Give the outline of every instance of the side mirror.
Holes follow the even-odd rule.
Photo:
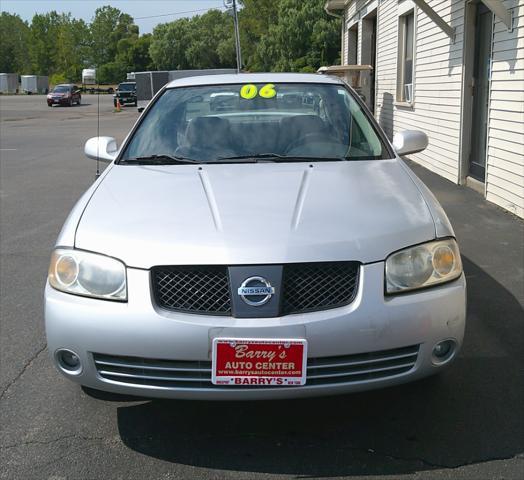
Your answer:
[[[397,154],[400,156],[416,153],[422,151],[427,147],[429,142],[427,136],[424,132],[416,130],[405,130],[407,131],[400,132],[394,135],[393,142],[393,146]]]
[[[98,159],[103,162],[110,163],[116,158],[118,151],[118,147],[116,141],[113,137],[102,136],[100,137],[95,137],[91,138],[85,143],[84,152],[87,157],[93,159]]]

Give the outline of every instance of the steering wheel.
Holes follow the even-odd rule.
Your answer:
[[[300,146],[304,146],[311,143],[321,142],[325,143],[326,141],[329,142],[333,140],[333,139],[328,133],[324,132],[310,132],[300,137],[287,146],[285,153],[286,154]]]

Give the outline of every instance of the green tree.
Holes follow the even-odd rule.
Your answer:
[[[186,51],[186,56],[191,68],[199,68],[197,69],[232,67],[235,65],[235,50],[233,30],[233,20],[229,14],[216,10],[211,10],[203,15],[192,17],[190,21],[191,26],[188,47]]]
[[[90,25],[91,37],[91,61],[94,66],[99,66],[114,61],[116,53],[116,44],[111,39],[113,33],[117,27],[118,22],[121,12],[119,9],[109,6],[105,6],[96,9],[93,19]]]
[[[276,0],[241,0],[242,8],[239,13],[239,20],[243,62],[246,67],[252,71],[266,71],[271,69],[272,59],[261,56],[265,50],[258,49],[258,44],[266,39],[271,25],[277,23],[278,19],[278,9]]]
[[[138,38],[132,44],[127,53],[128,63],[131,67],[130,70],[135,71],[147,71],[154,68],[149,52],[152,38],[152,34],[144,34]]]
[[[55,74],[58,55],[58,39],[61,20],[60,15],[55,11],[44,14],[35,14],[32,20],[30,30],[29,51],[32,68],[32,73],[40,75],[50,75]]]
[[[340,20],[329,17],[323,10],[323,2],[318,0],[282,0],[277,3],[278,13],[277,21],[269,25],[268,33],[262,36],[257,46],[255,58],[266,68],[278,71],[310,71],[315,70],[320,66],[334,63],[339,55]]]
[[[13,15],[3,11],[0,16],[0,72],[24,74],[30,73],[31,68],[31,64],[27,54],[27,50],[30,32],[29,26],[17,15]]]
[[[186,55],[186,50],[191,28],[190,19],[183,18],[173,22],[159,25],[154,28],[149,52],[152,60],[156,68],[160,70],[177,69],[186,69],[190,67]]]
[[[84,21],[73,18],[70,13],[62,14],[53,11],[48,13],[34,15],[30,27],[28,47],[33,73],[41,75],[48,75],[56,81],[78,81],[81,76],[81,69],[89,65],[90,47],[90,31],[88,26]]]
[[[91,39],[91,62],[93,66],[98,67],[98,76],[101,83],[114,83],[124,80],[126,71],[135,69],[129,63],[130,53],[134,43],[138,41],[139,35],[139,30],[132,17],[116,8],[109,6],[97,8],[90,27]]]
[[[70,81],[80,81],[82,69],[88,66],[90,51],[90,31],[88,25],[82,20],[78,20],[71,17],[71,13],[62,15],[60,24],[58,29],[57,44],[57,54],[55,67],[55,71],[59,73],[64,77]]]
[[[154,29],[149,52],[156,68],[163,70],[175,69],[199,69],[233,67],[235,63],[235,51],[232,18],[226,13],[215,10],[211,10],[203,15],[180,19],[170,23],[159,25]]]

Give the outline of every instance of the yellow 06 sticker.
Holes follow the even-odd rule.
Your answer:
[[[245,99],[252,99],[257,96],[258,90],[256,86],[257,85],[249,84],[245,84],[247,85],[243,85],[240,91],[240,96]]]
[[[245,99],[251,99],[256,98],[257,94],[261,97],[267,99],[275,97],[277,93],[275,89],[275,85],[270,83],[265,85],[258,90],[257,86],[253,84],[249,84],[243,85],[240,91],[240,96]]]
[[[275,85],[273,84],[266,84],[260,89],[259,94],[261,97],[266,98],[273,98],[276,94]]]

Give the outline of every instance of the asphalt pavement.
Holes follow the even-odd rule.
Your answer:
[[[0,96],[0,315],[0,479],[276,479],[299,478],[427,479],[521,479],[524,473],[524,222],[488,203],[474,191],[453,184],[416,165],[409,164],[438,197],[450,217],[460,243],[468,284],[468,318],[464,347],[454,366],[436,377],[398,387],[345,396],[303,400],[260,402],[204,402],[148,400],[87,393],[61,376],[50,363],[45,342],[42,297],[50,253],[63,222],[74,203],[95,178],[96,162],[83,157],[84,140],[97,134],[97,97],[86,95],[81,106],[48,108],[42,96]],[[116,137],[120,144],[139,114],[131,106],[114,113],[111,96],[100,96],[100,134]]]

